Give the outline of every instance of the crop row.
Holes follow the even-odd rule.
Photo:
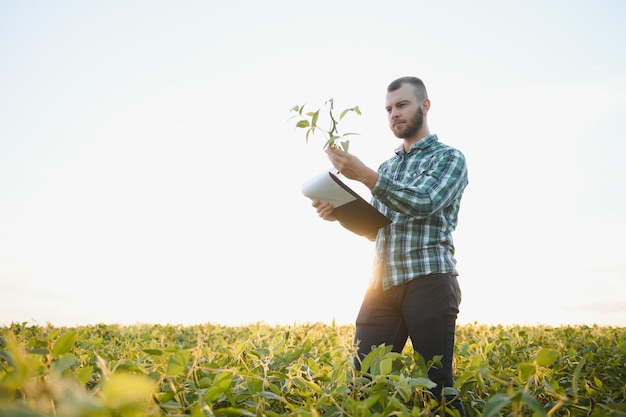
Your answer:
[[[352,366],[354,327],[322,324],[271,326],[262,323],[232,327],[208,324],[191,326],[163,325],[102,325],[62,328],[14,323],[0,329],[0,417],[89,417],[190,416],[197,417],[225,415],[263,416],[293,415],[312,416],[418,416],[445,415],[446,407],[433,399],[428,390],[433,385],[426,375],[430,366],[437,366],[438,358],[427,362],[408,345],[401,354],[391,352],[389,347],[381,346],[367,355],[359,372]],[[489,326],[474,324],[458,327],[455,361],[457,381],[447,392],[459,395],[469,416],[525,415],[550,416],[626,416],[626,330],[622,328],[591,326],[546,327],[542,326]]]

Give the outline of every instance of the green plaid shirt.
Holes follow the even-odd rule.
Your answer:
[[[402,284],[420,276],[436,273],[449,273],[457,275],[453,241],[451,234],[456,227],[462,193],[468,183],[466,163],[464,156],[461,152],[438,141],[437,135],[432,134],[414,143],[407,154],[401,146],[395,151],[397,155],[382,163],[378,170],[379,178],[372,191],[372,205],[392,220],[392,224],[380,229],[376,237],[376,254],[371,285],[378,287],[381,283],[384,289]]]

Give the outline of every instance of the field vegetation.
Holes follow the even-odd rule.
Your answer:
[[[189,326],[169,325],[96,325],[71,328],[15,323],[0,329],[0,416],[23,417],[57,416],[61,417],[218,416],[424,416],[445,415],[445,404],[438,404],[429,394],[428,367],[437,365],[437,359],[427,363],[408,345],[402,354],[392,353],[388,347],[380,346],[365,358],[360,372],[351,365],[355,350],[352,345],[353,327],[322,324],[271,326],[262,323],[233,327],[209,324]],[[447,391],[461,396],[468,416],[626,416],[626,328],[587,326],[550,327],[536,326],[490,326],[474,324],[458,326],[455,363],[457,383]]]

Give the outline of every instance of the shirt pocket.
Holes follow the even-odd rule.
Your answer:
[[[421,167],[417,167],[416,169],[405,172],[403,180],[407,183],[412,183],[427,175],[428,175],[429,168],[427,166],[423,166]]]

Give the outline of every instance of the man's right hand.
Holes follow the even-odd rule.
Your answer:
[[[329,221],[336,221],[336,218],[331,214],[334,208],[332,204],[328,202],[324,202],[319,200],[313,200],[312,206],[316,208],[318,215],[323,219]]]

